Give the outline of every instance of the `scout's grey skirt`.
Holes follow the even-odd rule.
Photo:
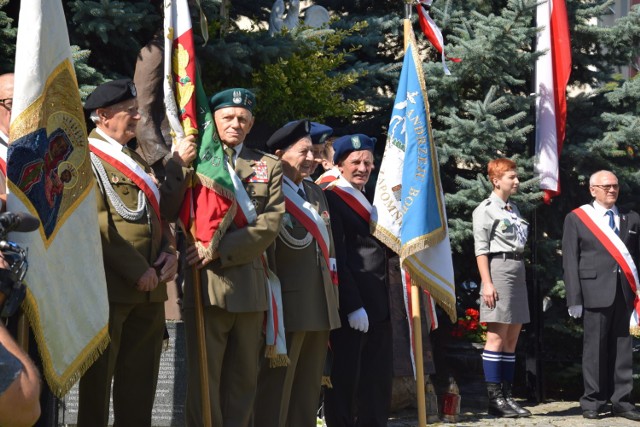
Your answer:
[[[498,300],[494,309],[489,309],[485,304],[481,296],[480,313],[480,322],[495,322],[509,324],[519,324],[528,323],[530,320],[525,274],[524,262],[511,259],[503,259],[498,256],[490,260],[490,269],[492,280],[498,294]],[[480,292],[482,296],[482,286]]]

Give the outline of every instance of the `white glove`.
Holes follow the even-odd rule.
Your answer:
[[[573,306],[569,306],[568,308],[568,312],[571,317],[576,318],[576,319],[581,317],[583,312],[583,306],[581,305],[575,305]]]
[[[369,322],[367,314],[364,308],[362,307],[348,314],[348,319],[349,325],[354,329],[366,333],[369,327]]]

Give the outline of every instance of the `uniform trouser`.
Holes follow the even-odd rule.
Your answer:
[[[333,355],[333,363],[331,371],[331,381],[333,388],[325,389],[324,402],[325,420],[328,427],[341,427],[356,426],[369,427],[386,426],[390,409],[393,372],[391,323],[387,321],[370,325],[368,332],[364,333],[353,329],[345,322],[341,328],[331,332],[331,347]]]
[[[286,333],[287,347],[290,364],[286,367],[270,368],[268,360],[263,358],[261,362],[254,418],[254,427],[314,427],[316,424],[318,405],[321,389],[321,384],[329,337],[329,331],[301,331]]]
[[[608,400],[612,403],[614,412],[624,412],[634,409],[634,405],[630,401],[630,396],[633,388],[632,369],[632,338],[629,333],[630,313],[625,301],[619,281],[614,302],[610,307],[584,310],[584,333],[582,365],[584,386],[584,395],[579,399],[583,410],[599,410]]]
[[[150,426],[157,382],[165,323],[163,302],[128,304],[110,303],[109,312],[109,325],[110,345],[81,378],[79,386],[79,400],[78,427],[92,427],[107,426],[112,378],[113,386],[114,426],[121,427],[141,427]]]
[[[250,423],[256,391],[262,327],[265,312],[231,313],[221,308],[208,306],[204,308],[205,338],[208,366],[207,380],[209,387],[212,425],[216,427],[247,427]],[[195,318],[195,309],[184,309],[185,330],[187,353],[187,385],[186,408],[186,425],[190,427],[202,427],[201,378],[199,372],[199,357]]]

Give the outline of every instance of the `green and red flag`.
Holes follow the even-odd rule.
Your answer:
[[[198,155],[194,162],[196,176],[185,197],[180,218],[185,227],[195,224],[195,238],[198,245],[210,255],[216,249],[221,237],[233,219],[237,208],[233,183],[226,165],[222,144],[216,130],[212,113],[197,70],[194,40],[190,14],[187,0],[165,0],[164,5],[165,22],[164,26],[165,38],[165,83],[164,87],[167,115],[175,141],[187,135],[198,135]]]

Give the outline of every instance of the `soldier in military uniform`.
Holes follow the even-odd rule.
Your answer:
[[[107,426],[112,377],[115,426],[150,426],[158,374],[164,327],[164,302],[167,298],[165,282],[174,278],[177,268],[175,251],[163,231],[162,212],[176,212],[186,185],[184,164],[190,162],[195,157],[195,144],[192,136],[179,144],[188,147],[189,154],[182,158],[177,154],[168,167],[172,172],[167,178],[166,185],[159,189],[147,163],[126,145],[135,137],[138,115],[135,87],[130,79],[122,79],[99,85],[87,99],[85,107],[96,127],[89,136],[92,162],[101,194],[98,198],[98,213],[109,302],[109,323],[110,345],[80,380],[78,426]]]
[[[267,146],[281,159],[284,173],[283,186],[287,209],[275,245],[275,272],[279,279],[282,287],[283,316],[287,348],[290,364],[284,367],[271,367],[263,360],[258,381],[258,396],[256,400],[255,427],[286,426],[306,427],[315,425],[323,372],[330,330],[339,327],[337,275],[328,206],[322,190],[314,183],[304,179],[309,174],[313,160],[311,139],[309,135],[309,121],[301,120],[287,125],[275,132],[267,142]]]
[[[254,403],[262,338],[261,334],[267,304],[265,260],[262,256],[277,236],[284,211],[284,201],[282,193],[282,167],[276,157],[249,148],[243,144],[254,123],[255,95],[242,87],[219,92],[210,99],[210,107],[214,114],[215,126],[235,175],[239,179],[235,189],[237,199],[241,196],[250,200],[255,208],[256,219],[245,226],[230,225],[211,255],[194,245],[187,247],[187,263],[198,266],[203,292],[205,335],[208,364],[208,376],[213,426],[244,427],[249,425]],[[187,273],[184,300],[184,316],[187,346],[188,380],[186,407],[186,422],[188,426],[202,426],[202,415],[198,349],[192,278]]]

